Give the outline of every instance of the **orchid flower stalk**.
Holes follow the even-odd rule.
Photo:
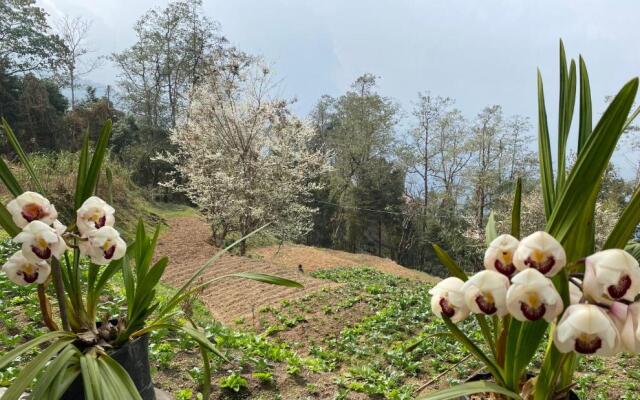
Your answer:
[[[640,113],[640,108],[631,112],[638,89],[638,78],[632,79],[617,93],[596,125],[592,125],[590,86],[585,61],[580,57],[578,67],[574,61],[568,65],[562,41],[560,48],[560,99],[557,156],[558,167],[554,169],[541,73],[538,73],[538,135],[541,191],[547,224],[544,230],[520,238],[520,205],[522,182],[516,181],[510,234],[498,235],[493,215],[489,216],[486,232],[487,247],[484,258],[485,271],[469,277],[440,247],[434,245],[435,253],[453,275],[464,282],[462,291],[469,311],[493,316],[477,319],[486,346],[492,352],[486,353],[442,311],[438,313],[453,336],[483,363],[493,376],[491,381],[465,383],[420,398],[454,399],[462,395],[490,392],[516,399],[548,400],[566,398],[571,387],[578,356],[611,355],[624,351],[640,352],[640,302],[635,302],[640,290],[640,268],[633,256],[624,250],[640,220],[640,186],[635,192],[600,251],[596,251],[593,226],[596,197],[611,156],[622,133]],[[578,91],[580,104],[577,155],[572,168],[566,171],[567,144]],[[545,351],[537,376],[529,379],[526,374],[533,372],[530,361],[542,347]],[[487,331],[496,332],[495,336],[485,335]],[[571,277],[578,272],[581,280]]]

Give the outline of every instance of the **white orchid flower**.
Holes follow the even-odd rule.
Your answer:
[[[63,253],[68,249],[63,238],[59,235],[55,229],[43,222],[37,220],[31,222],[24,227],[22,232],[17,235],[13,240],[22,244],[22,253],[30,261],[35,262],[47,260],[52,256],[59,259]]]
[[[586,258],[585,263],[585,273],[583,287],[585,295],[596,302],[610,304],[614,301],[621,300],[634,301],[635,297],[640,293],[640,267],[637,260],[627,252],[621,249],[610,249],[598,252]]]
[[[543,318],[548,322],[552,322],[563,311],[563,304],[562,299],[550,279],[546,277],[535,269],[530,268],[516,274],[511,280],[511,285],[507,292],[506,300],[509,313],[515,318],[520,321],[533,321]]]
[[[455,323],[466,319],[469,314],[469,310],[465,302],[461,289],[464,283],[461,279],[454,277],[450,277],[441,281],[428,292],[431,294],[431,308],[434,314],[440,317],[446,317]]]
[[[105,265],[114,260],[118,260],[125,255],[127,246],[123,239],[120,236],[117,230],[109,226],[105,226],[89,233],[87,240],[80,241],[79,246],[82,254],[89,256],[94,264]]]
[[[620,302],[616,302],[611,305],[609,314],[616,324],[619,332],[623,351],[629,352],[637,354],[640,353],[640,303],[634,303],[628,306]]]
[[[44,197],[37,193],[28,191],[21,194],[9,202],[6,207],[11,215],[14,222],[18,227],[23,228],[32,221],[41,221],[50,226],[57,218],[58,214],[54,206]]]
[[[559,351],[563,353],[567,353],[573,351],[584,354],[593,354],[606,356],[615,354],[620,348],[620,338],[618,330],[614,322],[603,309],[598,306],[591,304],[578,304],[569,306],[563,315],[554,332],[554,342]]]
[[[527,268],[534,268],[546,276],[551,277],[561,270],[566,264],[566,254],[560,243],[554,238],[546,232],[540,231],[532,234],[521,240],[519,245],[514,254],[514,258],[513,262],[516,268],[521,271]]]
[[[34,283],[41,284],[45,282],[50,273],[50,265],[45,261],[33,262],[24,257],[22,251],[18,251],[12,255],[3,266],[2,269],[11,281],[21,286]]]
[[[519,242],[515,237],[507,234],[504,234],[499,236],[491,242],[484,255],[484,265],[486,269],[497,271],[509,278],[517,271],[513,263],[513,255],[518,246]]]
[[[504,316],[508,313],[506,305],[506,293],[509,287],[509,279],[500,273],[490,270],[484,270],[471,277],[464,284],[461,289],[464,294],[465,301],[468,307],[473,313],[480,314]]]
[[[90,232],[97,230],[105,226],[113,226],[115,222],[114,214],[115,212],[114,208],[97,196],[93,196],[88,198],[77,211],[77,218],[76,223],[79,231],[82,237],[87,237]]]

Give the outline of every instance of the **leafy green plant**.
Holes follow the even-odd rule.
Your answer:
[[[551,273],[545,273],[542,265],[535,265],[538,255],[526,259],[523,266],[531,266],[550,277],[560,305],[570,306],[570,278],[578,288],[583,285],[573,279],[576,275],[584,278],[584,291],[580,300],[582,309],[592,311],[612,330],[616,329],[611,319],[615,313],[614,307],[627,301],[612,293],[605,304],[597,301],[592,289],[586,286],[589,280],[596,279],[585,274],[585,265],[595,250],[594,227],[595,204],[603,176],[620,136],[640,112],[640,108],[632,113],[631,109],[638,89],[638,78],[631,79],[616,95],[596,125],[592,127],[592,110],[589,79],[584,60],[580,56],[578,68],[573,60],[568,67],[564,47],[560,42],[560,90],[557,152],[557,167],[554,172],[542,79],[538,72],[539,132],[538,136],[541,183],[546,220],[546,233],[537,235],[554,246],[563,257],[556,256],[548,265],[561,267]],[[511,313],[484,312],[495,316],[476,315],[485,346],[481,346],[454,323],[453,297],[438,297],[443,314],[443,320],[452,336],[477,358],[493,376],[494,382],[469,382],[423,397],[427,399],[451,399],[472,393],[491,392],[518,399],[522,397],[540,400],[565,397],[572,386],[578,358],[577,354],[566,347],[563,339],[546,334],[553,325],[553,332],[564,331],[562,315],[564,308],[558,310],[559,323],[549,323],[538,316],[536,322],[522,322]],[[632,235],[640,219],[640,188],[638,188],[605,243],[603,249],[623,249]],[[567,144],[575,107],[578,81],[579,85],[578,142],[576,163],[567,171]],[[469,284],[469,277],[445,251],[434,244],[435,253],[453,276],[461,280],[462,292],[467,292],[475,283]],[[511,234],[517,243],[520,236],[520,213],[521,183],[517,181],[512,215]],[[581,353],[600,351],[604,346],[598,336],[587,336],[576,339],[575,349],[582,347]],[[539,375],[529,381],[525,375],[545,339],[549,341],[543,354]],[[486,239],[491,248],[498,237],[493,219],[490,215],[486,230]],[[634,276],[638,271],[637,262],[630,261],[629,273]],[[622,250],[617,250],[616,256],[627,257]],[[483,296],[478,306],[488,306]],[[502,262],[494,268],[507,266]],[[512,257],[517,258],[518,247]],[[442,296],[435,291],[434,296]]]
[[[187,336],[197,343],[207,367],[209,352],[225,357],[204,333],[193,327],[177,322],[178,305],[211,282],[234,277],[293,287],[301,287],[296,282],[264,274],[242,273],[227,275],[194,286],[195,281],[226,252],[256,232],[240,239],[216,254],[194,273],[189,280],[166,301],[161,303],[157,295],[157,287],[169,260],[165,257],[153,262],[160,229],[156,228],[152,236],[148,235],[142,221],[138,223],[134,242],[127,246],[107,221],[113,214],[113,209],[95,195],[111,133],[111,121],[106,123],[91,154],[88,136],[84,140],[77,169],[76,190],[71,196],[78,218],[67,230],[55,219],[56,211],[45,197],[44,188],[9,125],[3,119],[2,126],[8,140],[38,193],[26,192],[6,164],[0,158],[0,178],[10,193],[25,204],[15,201],[6,206],[0,203],[0,225],[10,236],[23,241],[22,251],[39,257],[38,262],[28,260],[18,251],[5,266],[12,279],[25,285],[38,280],[38,297],[42,319],[50,331],[7,351],[0,359],[0,370],[20,360],[23,355],[39,350],[16,375],[4,396],[4,400],[16,399],[31,385],[34,399],[59,399],[75,379],[81,377],[87,399],[141,399],[138,391],[124,368],[109,355],[107,348],[117,348],[145,334],[156,331],[175,331]],[[126,315],[117,317],[115,324],[108,316],[101,321],[97,320],[102,293],[117,273],[122,275],[126,300]],[[57,324],[45,289],[52,282],[54,287],[62,327]],[[100,205],[102,212],[93,210],[87,221],[80,217],[80,211],[89,201]],[[97,246],[93,241],[95,232],[109,233],[107,238]],[[22,232],[16,221],[25,221]],[[82,261],[87,255],[91,262]],[[33,227],[40,231],[28,231]],[[107,181],[112,181],[108,172]],[[82,230],[91,228],[90,233]]]
[[[220,384],[220,388],[225,389],[231,390],[236,393],[248,388],[248,381],[238,373],[234,372],[229,375],[221,378],[219,384]]]

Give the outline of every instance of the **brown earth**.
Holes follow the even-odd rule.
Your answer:
[[[341,267],[368,266],[383,272],[407,278],[417,279],[432,283],[438,280],[431,275],[404,267],[387,258],[382,258],[366,254],[355,254],[342,251],[292,244],[287,244],[280,246],[271,246],[257,249],[251,252],[260,257],[266,261],[290,268],[297,269],[300,264],[305,272],[312,272],[321,269],[327,269]]]
[[[226,279],[212,284],[202,292],[200,298],[208,307],[215,318],[225,323],[229,323],[241,317],[250,315],[262,307],[279,303],[284,299],[296,298],[318,290],[324,287],[331,287],[336,284],[307,276],[294,269],[284,267],[260,260],[226,254],[216,262],[198,280],[202,282],[231,273],[246,272],[256,272],[274,275],[294,280],[304,285],[302,289],[282,287],[246,280],[239,283],[237,278]],[[219,250],[207,243],[210,233],[209,226],[199,217],[175,217],[168,221],[169,228],[160,237],[156,254],[169,257],[170,261],[162,281],[174,287],[179,287],[189,279],[193,273]]]

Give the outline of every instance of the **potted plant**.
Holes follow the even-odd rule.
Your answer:
[[[538,400],[569,398],[578,358],[593,355],[612,355],[624,351],[635,353],[640,352],[640,302],[635,301],[640,291],[640,268],[637,260],[628,252],[637,253],[637,244],[624,251],[640,220],[640,187],[636,191],[600,251],[595,248],[594,210],[603,175],[620,136],[640,112],[640,107],[631,113],[638,86],[638,78],[631,79],[615,96],[593,129],[589,80],[584,60],[580,56],[578,77],[574,60],[568,68],[562,41],[560,47],[560,89],[557,167],[554,175],[542,80],[538,72],[539,133],[538,138],[542,193],[547,223],[545,230],[521,237],[520,226],[521,181],[516,181],[510,234],[498,235],[492,214],[486,228],[487,247],[484,258],[485,270],[469,277],[444,250],[434,244],[435,253],[453,276],[438,283],[430,292],[432,309],[436,315],[441,316],[451,335],[483,363],[490,375],[483,380],[475,380],[427,395],[423,399],[452,399],[477,393],[493,393],[493,397]],[[579,117],[577,157],[571,170],[566,173],[566,151],[579,79]],[[476,343],[455,324],[471,315],[476,318],[485,346]],[[548,341],[539,372],[535,375],[530,364],[544,340]]]
[[[37,284],[38,296],[42,318],[49,332],[19,346],[0,357],[0,369],[19,360],[23,354],[39,348],[38,354],[27,363],[2,397],[3,400],[17,399],[31,386],[33,399],[140,399],[151,400],[155,398],[149,370],[148,349],[149,332],[161,329],[176,331],[189,336],[199,346],[208,372],[208,354],[212,352],[224,358],[206,336],[193,326],[180,325],[175,318],[180,312],[177,306],[212,281],[193,284],[221,255],[256,231],[225,248],[205,263],[168,301],[161,303],[156,296],[157,286],[169,261],[166,257],[157,258],[153,256],[160,232],[159,226],[151,236],[140,220],[133,243],[125,243],[117,230],[114,208],[95,194],[111,132],[111,121],[106,123],[91,154],[86,136],[80,154],[73,208],[77,218],[66,226],[59,220],[56,207],[47,200],[45,191],[9,125],[3,119],[2,126],[8,140],[31,179],[36,192],[26,191],[0,158],[0,179],[14,198],[6,206],[0,202],[0,225],[22,247],[3,265],[3,270],[14,283],[24,285]],[[119,316],[105,316],[99,320],[98,308],[105,285],[117,275],[121,274],[126,296],[126,314]],[[302,286],[290,280],[262,274],[238,273],[217,278],[238,277],[274,284],[296,287]],[[55,290],[59,318],[55,318],[46,289],[51,282]],[[107,169],[107,183],[111,180]]]

